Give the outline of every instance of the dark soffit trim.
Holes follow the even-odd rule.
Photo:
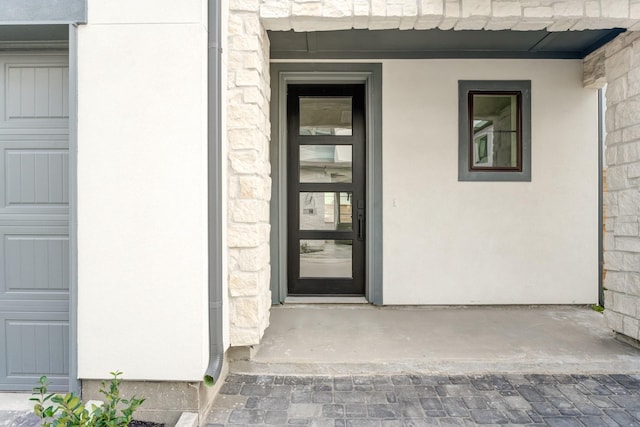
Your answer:
[[[269,32],[272,59],[429,59],[442,58],[555,59],[581,59],[599,47],[607,43],[625,30],[618,28],[614,29],[556,32],[540,31],[487,31],[423,30],[355,30],[312,32]]]

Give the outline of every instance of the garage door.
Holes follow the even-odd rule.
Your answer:
[[[0,278],[0,390],[31,390],[41,374],[48,375],[55,389],[65,389],[68,385],[69,359],[69,252],[68,225],[69,178],[68,155],[68,60],[66,56],[49,54],[38,55],[26,54],[0,54],[0,258],[2,264]]]

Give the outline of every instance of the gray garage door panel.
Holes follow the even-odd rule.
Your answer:
[[[0,225],[0,259],[5,267],[4,273],[0,279],[0,297],[3,301],[18,300],[43,301],[50,300],[68,300],[69,280],[69,249],[68,230],[66,226],[43,225],[39,226],[22,226],[18,225],[4,226]]]
[[[29,390],[36,385],[40,376],[46,373],[51,383],[52,390],[65,390],[68,386],[69,350],[68,342],[69,338],[68,312],[41,312],[36,309],[32,311],[1,312],[0,317],[0,338],[5,344],[6,359],[0,366],[0,390]]]
[[[68,347],[60,344],[68,340],[68,322],[64,321],[55,322],[50,319],[40,321],[28,320],[5,319],[5,325],[9,350],[8,366],[7,373],[8,377],[28,376],[35,375],[30,381],[34,380],[39,373],[47,372],[51,375],[63,375],[68,374]]]
[[[60,204],[68,204],[68,154],[67,150],[27,149],[5,150],[6,167],[7,206],[26,206]]]
[[[3,84],[0,90],[0,94],[5,100],[0,107],[0,117],[4,123],[0,127],[7,129],[19,129],[24,130],[36,128],[68,128],[69,101],[68,96],[68,66],[55,57],[14,56],[6,58],[1,71]]]
[[[68,214],[69,190],[68,139],[67,135],[25,135],[0,134],[0,176],[4,184],[0,188],[0,216],[6,219],[23,220],[28,219],[30,215],[37,215],[33,219],[41,220],[46,219],[66,220]]]
[[[5,244],[6,248],[5,264],[7,271],[5,288],[7,292],[36,292],[44,290],[68,292],[69,273],[68,268],[68,236],[52,236],[47,237],[39,235],[19,236],[6,236]]]
[[[52,390],[65,390],[68,386],[69,360],[69,285],[70,281],[68,223],[69,183],[68,128],[68,74],[67,57],[59,55],[0,55],[0,261],[3,267],[0,273],[0,390],[14,391],[31,390],[41,375],[47,375],[52,383]]]

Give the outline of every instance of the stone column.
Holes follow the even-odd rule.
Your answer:
[[[271,190],[269,151],[270,128],[269,115],[270,84],[269,79],[269,40],[258,16],[259,0],[230,0],[229,5],[228,38],[228,74],[227,121],[229,154],[228,173],[228,223],[230,331],[230,346],[245,346],[257,344],[268,324],[271,299],[269,281],[270,274],[269,245],[269,202]]]
[[[640,325],[640,32],[629,32],[622,35],[585,59],[585,84],[598,87],[596,82],[603,81],[603,64],[607,85],[606,96],[606,147],[605,156],[607,168],[607,177],[605,197],[605,233],[604,237],[605,281],[605,318],[607,323],[622,339],[638,345]]]

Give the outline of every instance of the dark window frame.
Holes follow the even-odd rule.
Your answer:
[[[458,159],[458,181],[531,181],[531,82],[527,80],[486,80],[474,81],[462,80],[458,82],[459,88],[459,136]],[[473,96],[478,94],[487,95],[517,95],[518,104],[517,109],[517,138],[518,144],[517,163],[516,167],[485,167],[473,166]]]
[[[519,91],[485,91],[473,90],[468,92],[468,114],[469,128],[468,132],[469,141],[468,139],[469,159],[468,163],[470,171],[511,171],[522,172],[522,93]],[[513,167],[499,167],[473,166],[473,146],[475,139],[473,118],[474,120],[474,95],[495,95],[516,96],[516,124],[517,154],[517,164]]]

